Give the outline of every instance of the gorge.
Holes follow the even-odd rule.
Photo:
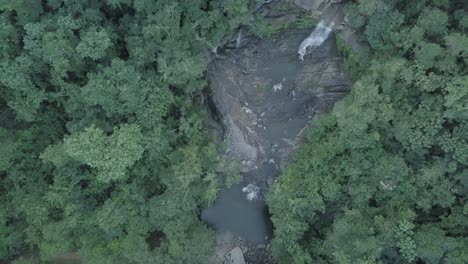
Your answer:
[[[328,11],[328,16],[319,23],[310,34],[311,29],[289,29],[270,38],[263,39],[256,37],[249,38],[241,48],[218,50],[220,58],[213,61],[209,67],[208,74],[214,105],[224,128],[224,141],[227,145],[226,158],[240,160],[242,183],[221,192],[214,206],[202,211],[202,219],[216,228],[220,232],[229,232],[255,244],[267,244],[272,233],[264,200],[265,193],[288,163],[294,152],[304,140],[306,129],[312,124],[314,119],[328,111],[334,104],[348,93],[352,82],[343,65],[343,60],[338,53],[334,35],[330,35],[335,24],[339,24],[331,14],[337,15],[336,7],[332,7],[333,11]]]

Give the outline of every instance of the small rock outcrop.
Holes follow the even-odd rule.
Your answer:
[[[245,262],[242,250],[240,247],[236,247],[230,251],[225,257],[225,264],[245,264]]]

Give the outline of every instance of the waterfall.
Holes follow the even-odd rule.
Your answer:
[[[320,46],[328,37],[330,34],[333,28],[334,24],[334,22],[329,23],[331,24],[327,24],[323,21],[320,21],[320,22],[316,27],[309,37],[308,37],[300,44],[298,52],[300,58],[302,61],[304,57],[307,53],[307,49],[310,47]]]

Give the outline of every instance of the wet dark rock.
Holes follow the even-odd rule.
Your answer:
[[[268,187],[285,167],[291,156],[304,139],[306,130],[314,119],[330,110],[334,103],[346,95],[352,83],[344,68],[342,59],[338,55],[333,34],[322,45],[315,47],[305,56],[303,61],[299,60],[298,49],[302,41],[310,35],[311,30],[296,30],[279,34],[270,39],[249,39],[242,48],[225,51],[221,59],[214,60],[209,66],[208,79],[212,90],[211,103],[212,111],[224,128],[216,131],[222,131],[227,148],[226,156],[240,161],[242,182],[220,192],[218,198],[213,207],[204,209],[201,215],[203,220],[216,228],[219,233],[231,232],[244,243],[234,243],[238,247],[243,245],[248,247],[239,249],[247,263],[274,263],[269,244],[272,231],[265,203],[263,199]],[[227,243],[217,243],[217,252],[227,252]],[[255,196],[247,197],[254,192]]]
[[[227,155],[241,161],[241,170],[246,181],[262,188],[267,188],[268,177],[276,177],[285,166],[291,154],[304,138],[304,132],[314,118],[328,111],[334,103],[346,95],[351,85],[351,81],[343,68],[343,61],[337,54],[334,38],[330,37],[319,47],[315,47],[311,54],[304,56],[304,61],[300,61],[297,52],[300,43],[310,34],[310,30],[299,30],[282,33],[268,40],[253,39],[243,48],[227,52],[222,60],[216,60],[209,66],[209,78],[213,95],[212,99],[223,121],[228,148]]]
[[[225,58],[213,61],[209,67],[208,77],[212,91],[212,107],[223,127],[224,139],[227,146],[226,156],[240,161],[242,182],[220,192],[218,198],[213,207],[204,209],[201,215],[203,220],[216,228],[218,232],[231,232],[246,243],[235,243],[237,247],[246,244],[248,248],[240,248],[247,263],[274,263],[269,246],[272,229],[263,197],[269,186],[285,167],[292,154],[304,140],[306,130],[314,119],[330,110],[334,103],[344,97],[350,89],[351,80],[344,70],[343,61],[338,55],[333,35],[328,38],[322,45],[313,48],[301,61],[297,52],[301,42],[310,35],[310,30],[296,30],[282,33],[268,40],[250,39],[242,48],[230,50],[221,55]],[[218,245],[218,251],[222,252],[227,247]],[[255,197],[248,197],[252,192],[255,188]]]
[[[352,28],[348,26],[348,19],[343,10],[344,5],[350,0],[291,0],[295,5],[301,9],[309,11],[315,18],[325,21],[329,24],[333,22],[334,26],[333,27],[336,34],[347,43],[348,46],[355,52],[359,54],[367,54],[368,46],[359,34]]]

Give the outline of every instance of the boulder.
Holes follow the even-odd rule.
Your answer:
[[[240,247],[236,247],[230,251],[225,257],[225,264],[245,264],[243,253]]]

